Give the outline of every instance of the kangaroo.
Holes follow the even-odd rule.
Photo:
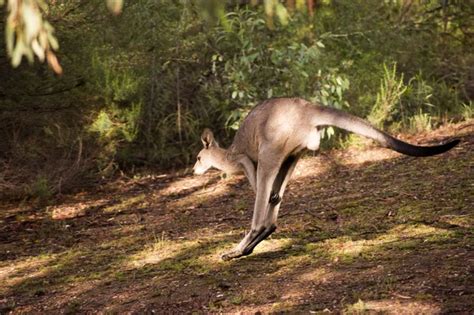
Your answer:
[[[375,140],[383,146],[407,155],[421,157],[439,154],[449,150],[459,143],[459,139],[437,146],[417,146],[401,141],[374,127],[364,120],[337,109],[315,105],[303,99],[297,98],[279,98],[264,101],[255,107],[244,120],[236,134],[233,142],[228,149],[222,149],[214,138],[212,131],[205,129],[201,137],[204,148],[200,151],[193,169],[195,174],[204,174],[211,166],[230,174],[242,172],[246,175],[252,188],[256,194],[251,229],[234,249],[222,255],[222,259],[227,260],[251,254],[256,246],[276,230],[276,223],[281,202],[285,189],[298,161],[305,149],[315,151],[319,149],[322,128],[326,126],[334,126]]]

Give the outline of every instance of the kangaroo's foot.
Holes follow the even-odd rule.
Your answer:
[[[258,230],[253,230],[247,234],[245,238],[246,242],[243,245],[241,244],[234,249],[222,255],[222,259],[226,261],[236,258],[248,255],[252,253],[254,248],[262,241],[265,239],[276,230],[276,226],[273,224],[268,227],[263,227]]]
[[[242,250],[236,249],[234,249],[230,251],[225,253],[221,256],[222,260],[226,261],[243,256]]]

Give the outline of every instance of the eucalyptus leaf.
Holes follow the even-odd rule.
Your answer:
[[[34,61],[34,53],[32,49],[30,48],[32,47],[25,46],[24,54],[26,57],[29,63],[32,64]]]
[[[24,23],[24,28],[26,39],[28,43],[32,41],[39,33],[42,27],[42,19],[41,14],[37,8],[31,2],[27,2],[28,4],[23,5],[22,16]]]
[[[48,33],[48,39],[52,49],[54,50],[58,50],[59,48],[59,44],[56,38],[52,33]]]
[[[6,26],[6,41],[7,53],[11,56],[13,52],[14,46],[14,39],[15,41],[14,34],[14,29],[11,24],[12,23],[7,23]]]
[[[276,5],[276,14],[279,20],[282,25],[287,25],[289,17],[288,12],[286,8],[283,4],[278,2]]]
[[[19,66],[21,62],[24,51],[25,46],[24,45],[22,41],[18,42],[14,49],[12,54],[12,58],[11,62],[13,67],[15,68]]]
[[[43,62],[45,58],[45,54],[44,50],[40,45],[38,41],[38,40],[35,39],[31,44],[31,47],[35,54],[41,62]]]

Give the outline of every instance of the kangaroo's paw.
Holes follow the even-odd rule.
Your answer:
[[[232,259],[238,258],[244,255],[242,251],[243,250],[234,249],[230,251],[225,253],[221,256],[222,260],[227,261],[231,260]]]
[[[264,228],[262,228],[253,240],[245,247],[243,251],[243,255],[248,255],[252,253],[254,248],[262,241],[268,237],[270,235],[276,230],[276,225],[273,224],[268,227]]]
[[[265,237],[264,234],[266,234],[268,229],[263,226],[257,230],[255,229],[251,230],[244,238],[239,245],[232,250],[224,254],[221,258],[224,260],[228,260],[248,255],[252,253],[253,249],[259,241]]]

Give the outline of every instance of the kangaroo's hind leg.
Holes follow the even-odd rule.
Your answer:
[[[301,153],[297,153],[297,154],[289,156],[284,162],[274,182],[271,196],[269,201],[269,205],[270,209],[268,218],[266,218],[270,220],[266,225],[276,225],[279,210],[284,193],[289,180],[290,180],[292,175],[301,156]]]
[[[292,175],[298,161],[301,155],[297,154],[289,157],[284,161],[274,181],[272,188],[272,192],[269,201],[267,214],[265,220],[264,227],[265,227],[264,231],[257,236],[245,249],[246,252],[251,253],[256,246],[263,240],[273,233],[276,229],[276,223],[281,202],[284,192],[288,182]]]
[[[277,167],[259,163],[257,170],[257,196],[251,230],[234,250],[222,256],[223,260],[227,260],[250,254],[257,245],[275,231],[276,227],[276,221],[282,197],[287,184],[292,174],[299,159],[300,154],[290,156],[286,159]]]
[[[273,184],[279,172],[283,158],[279,158],[279,152],[270,150],[263,150],[259,153],[265,158],[259,159],[257,167],[257,190],[255,203],[251,227],[251,229],[237,246],[237,247],[222,256],[223,260],[227,260],[250,254],[255,246],[264,238],[263,235],[269,236],[273,231],[271,226],[266,226],[265,223],[268,222],[267,218],[269,214],[269,200]],[[267,159],[270,155],[274,158]],[[250,244],[256,244],[251,246],[249,247]]]

